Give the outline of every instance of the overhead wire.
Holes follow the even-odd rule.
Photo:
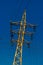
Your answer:
[[[17,6],[18,7],[20,0],[16,0],[18,3],[15,7]],[[10,17],[11,19],[12,21],[12,16]],[[16,11],[18,11],[17,9]],[[15,10],[15,9],[14,8],[14,10]],[[12,13],[12,12],[11,11],[11,13]],[[16,14],[17,14],[17,13],[16,12]]]
[[[19,13],[20,13],[23,2],[23,0],[21,0],[21,1],[18,7],[16,15],[18,18]]]
[[[29,7],[30,3],[29,5],[30,1],[31,0],[27,0],[26,6],[28,14],[26,15],[30,18],[32,18],[30,13],[29,12]]]

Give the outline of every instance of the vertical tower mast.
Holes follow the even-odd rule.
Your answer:
[[[22,65],[22,48],[24,39],[24,35],[26,24],[26,11],[25,11],[22,17],[22,19],[20,23],[20,28],[18,37],[18,41],[16,42],[18,42],[15,54],[14,58],[13,65]]]

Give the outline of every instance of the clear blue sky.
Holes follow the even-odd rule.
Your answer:
[[[10,29],[10,20],[14,21],[18,21],[21,20],[21,17],[23,13],[24,9],[26,9],[27,15],[27,23],[33,23],[38,25],[37,30],[34,36],[34,38],[31,45],[30,46],[29,50],[26,45],[25,47],[24,45],[23,52],[23,65],[43,65],[43,0],[0,0],[0,38],[3,38],[3,40],[0,40],[0,65],[12,65],[14,55],[16,47],[15,49],[15,47],[16,45],[12,46],[14,47],[11,47],[10,42],[10,31],[9,33]]]

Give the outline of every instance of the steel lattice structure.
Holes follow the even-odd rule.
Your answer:
[[[22,49],[24,38],[25,27],[27,26],[25,26],[26,22],[26,12],[24,12],[24,14],[22,18],[22,20],[20,24],[21,24],[19,32],[18,42],[16,50],[14,59],[13,64],[14,65],[22,65]],[[21,31],[22,33],[20,36]]]
[[[33,32],[25,32],[26,26],[27,28],[26,19],[26,11],[25,11],[22,17],[22,18],[21,22],[17,23],[19,22],[10,22],[10,27],[11,25],[10,29],[11,27],[10,33],[11,31],[11,42],[14,42],[12,43],[17,42],[16,52],[15,53],[14,60],[12,65],[22,65],[22,49],[24,41],[24,35],[27,34],[29,34],[32,38]],[[18,32],[17,32],[13,30],[12,29],[12,25],[17,25],[20,24],[20,28]],[[16,40],[13,39],[13,34],[16,33],[18,34],[18,39]],[[36,25],[28,24],[28,26],[32,27],[34,30],[36,27]],[[27,42],[28,47],[30,43],[31,42]]]

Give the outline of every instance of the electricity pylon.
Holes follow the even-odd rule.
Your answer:
[[[24,35],[27,34],[31,36],[31,41],[32,39],[32,37],[34,32],[27,32],[29,31],[26,32],[25,30],[27,26],[28,26],[34,29],[36,28],[36,25],[28,24],[26,22],[26,11],[24,11],[24,14],[23,14],[21,22],[10,22],[10,27],[11,25],[10,29],[11,27],[10,33],[11,31],[11,41],[12,43],[17,42],[17,45],[15,53],[14,60],[12,65],[22,65],[22,48],[25,40],[26,44],[27,42],[28,48],[29,46],[31,42],[32,41],[29,42],[24,39]],[[14,25],[20,25],[20,28],[18,32],[17,32],[13,30],[12,29],[13,24]],[[16,40],[15,41],[13,37],[15,32],[16,35],[17,33],[18,35],[18,39]]]

